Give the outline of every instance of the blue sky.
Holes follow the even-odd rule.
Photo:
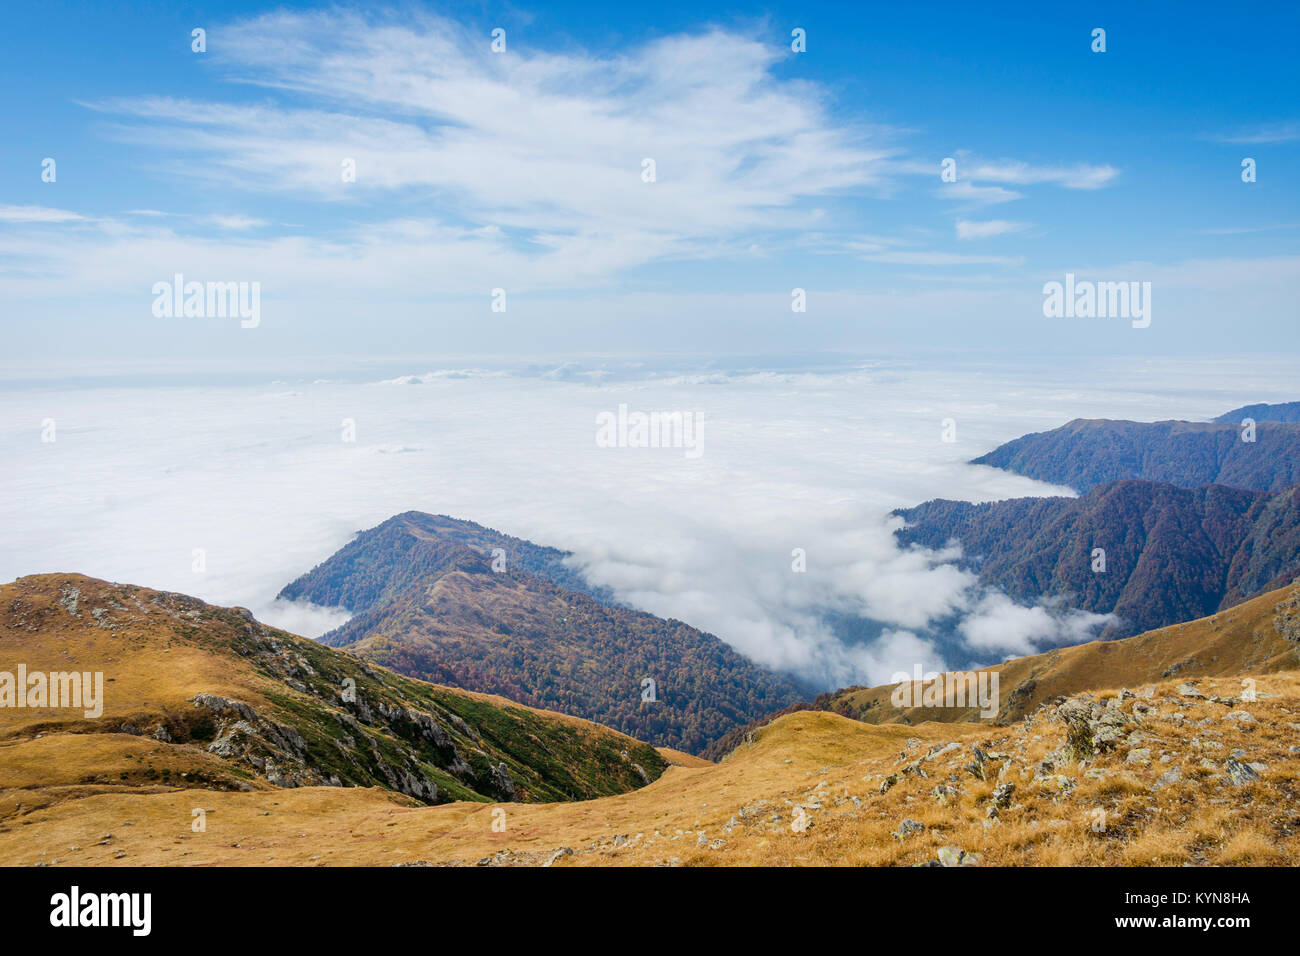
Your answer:
[[[7,8],[0,43],[0,289],[11,366],[88,359],[274,363],[304,356],[470,356],[689,353],[960,355],[1208,355],[1296,350],[1300,269],[1300,101],[1294,53],[1300,10],[1186,5],[1090,5],[1069,11],[1011,4],[995,15],[965,4],[731,5],[702,16],[696,4],[401,5],[379,14],[342,7],[58,3]],[[1069,271],[1100,281],[1151,281],[1154,319],[1146,330],[1116,319],[1062,320],[1042,316],[1042,284]],[[261,323],[253,330],[223,318],[166,319],[151,314],[151,285],[181,271],[188,279],[261,283]],[[207,53],[190,52],[192,28],[207,29]],[[807,313],[790,312],[792,288],[807,289]],[[939,162],[955,158],[958,183],[941,183]],[[491,289],[507,289],[507,312],[490,312]],[[792,28],[807,30],[807,53],[790,51]],[[1258,181],[1241,182],[1242,158],[1256,159]],[[341,182],[339,163],[357,159],[356,183]],[[506,29],[506,53],[488,49],[493,28]],[[57,160],[56,182],[41,182],[42,158]],[[1106,29],[1106,53],[1090,51],[1093,28]],[[644,157],[656,159],[656,182],[641,181]]]

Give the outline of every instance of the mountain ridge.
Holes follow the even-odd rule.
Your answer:
[[[1158,627],[1202,617],[1291,580],[1300,572],[1300,485],[1274,493],[1211,485],[1192,490],[1161,482],[1122,480],[1093,488],[1079,497],[1020,498],[979,504],[939,499],[893,513],[908,523],[894,533],[901,544],[938,548],[960,541],[963,553],[958,565],[978,572],[982,583],[1000,588],[1015,600],[1032,603],[1053,598],[1080,610],[1120,616],[1101,631],[1104,638],[1125,637]],[[1094,570],[1094,550],[1104,550],[1104,571]]]
[[[1257,421],[1268,421],[1295,422],[1300,421],[1300,401],[1281,403],[1258,403],[1242,406],[1216,417],[1213,421],[1240,424],[1243,419],[1251,418]]]
[[[1075,419],[1056,429],[1020,436],[973,460],[970,464],[986,465],[1084,492],[1102,484],[1127,479],[1165,482],[1189,488],[1218,484],[1253,490],[1277,491],[1300,482],[1300,421],[1261,421],[1254,427],[1254,441],[1243,441],[1243,427],[1233,423],[1168,420],[1149,423],[1103,419]]]
[[[734,727],[803,698],[805,692],[796,682],[747,660],[717,637],[687,625],[601,599],[599,589],[572,589],[567,554],[455,519],[406,511],[365,532],[282,591],[282,596],[328,606],[348,606],[355,616],[320,639],[405,674],[501,695],[535,706],[553,708],[590,719],[658,745],[696,753]]]
[[[0,803],[0,816],[15,807],[135,787],[175,786],[238,791],[315,786],[382,787],[420,802],[564,800],[618,792],[643,785],[664,770],[668,762],[650,746],[590,722],[481,695],[415,681],[257,621],[246,609],[217,607],[185,595],[71,575],[34,575],[0,586],[0,652],[30,673],[101,672],[106,688],[100,717],[58,707],[0,707],[0,749],[6,756],[0,782],[11,795]],[[42,775],[39,757],[57,748],[76,752],[54,784],[35,794],[33,785]]]
[[[1002,724],[1021,719],[1055,697],[1170,680],[1195,681],[1203,678],[1252,677],[1300,669],[1300,584],[1298,580],[1209,616],[1113,641],[1094,641],[1017,658],[979,670],[1000,675],[1000,702],[993,723]],[[816,707],[872,723],[968,722],[981,720],[977,706],[953,707],[895,706],[890,699],[898,684],[849,688],[817,697]]]

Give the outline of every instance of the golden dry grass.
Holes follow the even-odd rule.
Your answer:
[[[1181,697],[1176,690],[1191,668],[1153,686],[1148,712],[1132,725],[1143,738],[1085,764],[1062,760],[1046,774],[1038,766],[1064,741],[1064,725],[1041,717],[1003,727],[975,723],[867,724],[824,712],[802,711],[774,721],[720,764],[664,751],[672,766],[658,781],[638,791],[592,801],[546,804],[457,803],[430,808],[380,789],[276,788],[199,748],[102,730],[66,711],[0,710],[0,864],[159,865],[372,865],[404,862],[540,864],[567,848],[555,865],[910,865],[934,860],[941,847],[958,847],[990,865],[1252,865],[1300,862],[1300,753],[1300,672],[1274,672],[1290,653],[1260,631],[1277,600],[1276,594],[1204,621],[1096,649],[1093,645],[1055,652],[1056,688],[1087,680],[1101,687],[1170,666],[1194,651],[1197,667],[1254,669],[1259,700],[1233,705]],[[105,714],[115,722],[179,707],[199,689],[256,703],[275,688],[269,679],[204,645],[159,627],[71,628],[65,609],[29,595],[23,604],[5,599],[0,662],[22,659],[31,670],[63,670],[102,660],[110,677]],[[1227,781],[1223,761],[1239,749],[1244,761],[1266,764],[1259,780],[1237,787]],[[1241,695],[1238,671],[1196,681],[1206,697]],[[115,586],[68,574],[87,602],[109,599]],[[1015,793],[993,822],[987,813],[998,782],[1015,784]],[[992,754],[983,781],[967,771],[975,745]],[[961,748],[919,763],[928,751],[952,742]],[[1157,778],[1176,767],[1182,779],[1155,789]],[[920,832],[895,836],[905,818],[921,824]],[[205,810],[206,831],[192,830],[195,809]],[[956,790],[942,803],[932,795],[937,785]],[[1150,751],[1146,760],[1125,760],[1135,746]],[[795,815],[804,814],[812,826],[795,832]],[[1100,688],[1092,696],[1105,701],[1119,692]],[[898,780],[882,794],[881,782],[896,774]],[[1253,723],[1229,718],[1248,712]]]
[[[1023,688],[1022,706],[1002,715],[1017,719],[1049,698],[1127,683],[1131,686],[1173,678],[1247,676],[1300,669],[1300,646],[1282,636],[1274,625],[1277,605],[1298,590],[1294,584],[1267,593],[1206,618],[1167,627],[1117,641],[1097,641],[1020,658],[982,670],[999,673],[1001,700],[1010,703],[1017,688]],[[979,719],[977,708],[894,708],[890,702],[893,685],[841,692],[837,697],[857,716],[873,722],[943,720],[974,721]]]
[[[416,862],[471,864],[487,857],[511,864],[543,864],[561,848],[571,848],[555,865],[911,865],[935,859],[940,847],[953,846],[978,855],[984,865],[1040,866],[1293,864],[1300,859],[1300,755],[1289,751],[1300,739],[1300,673],[1259,678],[1259,700],[1234,706],[1177,697],[1174,681],[1157,685],[1139,729],[1150,761],[1126,762],[1127,744],[1086,764],[1060,762],[1046,778],[1034,770],[1064,739],[1064,725],[1042,718],[1008,727],[942,724],[872,726],[821,712],[797,712],[772,723],[724,763],[699,767],[672,767],[659,781],[631,794],[578,803],[417,806],[379,790],[311,788],[233,793],[177,790],[90,795],[10,816],[0,829],[0,863],[247,865],[372,865]],[[1222,768],[1223,758],[1241,748],[1245,760],[1267,765],[1260,780],[1240,788],[1230,784]],[[1017,789],[995,823],[986,817],[998,775]],[[937,746],[956,741],[963,746],[920,765],[927,776],[899,771]],[[967,772],[975,744],[993,755],[984,781]],[[1234,694],[1239,681],[1199,681],[1206,696]],[[926,829],[901,838],[894,836],[904,818],[918,821]],[[813,823],[804,833],[791,831],[797,804]],[[192,810],[206,809],[206,833],[191,832]],[[1152,783],[1175,766],[1183,779],[1155,790]],[[939,784],[956,788],[955,797],[942,804],[930,794]],[[1249,711],[1255,724],[1225,718],[1233,711]],[[896,773],[899,781],[880,795],[880,781]]]

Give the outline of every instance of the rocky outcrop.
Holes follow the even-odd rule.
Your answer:
[[[1286,599],[1276,605],[1276,612],[1274,620],[1274,626],[1279,635],[1285,639],[1293,642],[1300,643],[1300,587],[1292,590]]]
[[[1068,700],[1054,711],[1055,717],[1066,724],[1067,732],[1066,746],[1073,759],[1085,759],[1113,750],[1122,738],[1127,720],[1116,699],[1112,698],[1106,705],[1082,698]]]
[[[208,753],[250,766],[274,785],[287,788],[305,786],[337,784],[337,779],[313,766],[309,759],[307,742],[297,730],[264,717],[246,703],[207,693],[201,693],[190,699],[195,706],[212,712],[217,722],[217,738],[207,747]],[[163,734],[168,733],[164,725],[158,725]]]

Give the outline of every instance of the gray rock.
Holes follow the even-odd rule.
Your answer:
[[[945,867],[974,866],[979,866],[981,859],[977,854],[968,853],[959,847],[951,846],[946,846],[939,849],[938,854],[938,865]]]
[[[937,745],[928,752],[925,756],[921,758],[922,762],[930,761],[955,750],[960,749],[961,745],[956,742],[951,742],[941,747]]]
[[[60,590],[60,595],[56,602],[63,607],[72,617],[78,617],[78,604],[80,597],[80,593],[79,588],[72,586],[66,586]]]
[[[926,828],[920,822],[909,818],[903,820],[894,834],[896,838],[901,839],[910,835],[923,832]]]
[[[492,785],[505,800],[509,802],[517,799],[517,792],[506,765],[502,761],[492,771]]]
[[[1049,789],[1053,802],[1058,803],[1069,796],[1073,792],[1074,784],[1069,778],[1063,775],[1055,775],[1054,777],[1044,778],[1043,784]]]
[[[1011,800],[1016,788],[1014,783],[1005,783],[995,788],[992,794],[993,805],[1000,809],[1005,808],[1010,806]]]
[[[228,710],[233,711],[245,720],[250,722],[257,720],[257,714],[250,706],[245,703],[206,693],[200,693],[188,699],[199,707],[203,707],[218,713]]]
[[[1230,758],[1226,762],[1226,768],[1229,780],[1234,786],[1242,786],[1259,779],[1259,774],[1253,767],[1238,760]]]
[[[1094,701],[1078,698],[1065,701],[1056,711],[1056,716],[1066,724],[1066,747],[1068,754],[1076,759],[1087,759],[1097,754],[1113,750],[1123,738],[1126,715],[1117,707],[1104,707]]]
[[[930,792],[939,804],[945,805],[955,800],[959,792],[956,787],[948,785],[938,785]]]
[[[1161,775],[1153,785],[1153,789],[1158,790],[1170,785],[1180,782],[1182,779],[1182,770],[1178,767],[1174,767]]]

